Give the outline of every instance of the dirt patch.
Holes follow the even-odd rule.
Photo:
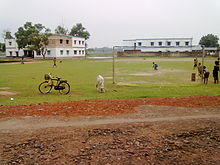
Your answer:
[[[133,83],[127,83],[119,82],[118,81],[117,86],[132,86],[130,87],[134,86],[133,87],[138,85]]]
[[[114,165],[141,164],[147,165],[155,164],[204,165],[211,164],[216,165],[220,164],[220,104],[220,96],[200,96],[196,97],[170,98],[153,98],[133,99],[111,100],[100,100],[80,101],[60,103],[48,103],[28,105],[12,106],[0,106],[0,164],[22,164],[26,165],[33,164],[43,164],[47,165],[54,164],[110,164]]]
[[[209,164],[220,165],[220,111],[220,96],[198,96],[196,97],[168,98],[153,98],[133,99],[111,100],[102,100],[80,101],[60,103],[47,103],[30,105],[10,106],[0,106],[0,164],[22,164],[26,165],[33,164],[43,164],[47,165],[52,164],[114,164],[120,165],[135,164],[142,164],[146,165],[159,164],[170,165],[168,164],[189,165],[205,165]]]
[[[6,90],[10,89],[10,87],[0,87],[0,90]]]
[[[16,92],[4,91],[0,91],[0,96],[14,96],[18,94]]]
[[[81,127],[101,125],[112,124],[135,123],[146,122],[150,123],[154,122],[171,121],[187,120],[210,119],[220,119],[220,115],[219,108],[199,108],[195,109],[191,108],[182,108],[166,106],[142,106],[134,108],[138,111],[133,113],[110,116],[92,116],[66,117],[59,116],[53,117],[45,117],[27,116],[16,118],[6,118],[0,119],[0,130],[29,130],[40,129],[44,128],[65,127]]]
[[[9,89],[10,91],[10,87],[0,87],[0,96],[14,96],[18,94],[16,92],[8,91]]]
[[[146,72],[134,73],[128,75],[137,76],[152,76],[168,73],[172,73],[176,72],[174,73],[179,72],[185,72],[183,70],[171,69],[161,69],[157,70],[153,71],[155,72],[144,73]]]
[[[128,75],[137,76],[154,76],[160,74],[160,72],[153,72],[155,73],[151,72],[153,73],[133,73]]]
[[[126,124],[108,125],[78,128],[69,127],[57,128],[48,128],[35,131],[31,130],[27,131],[0,132],[0,149],[0,164],[22,164],[26,165],[33,164],[43,164],[47,165],[52,164],[109,164],[115,165],[140,164],[146,165],[159,164],[170,165],[168,164],[189,165],[205,165],[209,164],[218,165],[220,161],[219,155],[220,151],[219,147],[220,143],[220,120],[211,119],[213,120],[191,120],[187,122],[183,121],[169,122],[140,123]]]
[[[98,100],[76,101],[57,103],[50,103],[34,104],[28,105],[6,106],[0,106],[0,118],[10,117],[29,116],[63,116],[67,117],[80,116],[104,116],[121,114],[125,114],[137,112],[136,107],[143,105],[171,106],[179,107],[194,108],[209,107],[220,108],[220,96],[192,96],[194,97],[170,98],[148,98],[132,99],[128,99]]]
[[[134,62],[138,61],[149,62],[153,63],[151,62],[162,62],[160,61],[166,62],[173,61],[180,62],[184,61],[189,62],[187,61],[192,61],[193,64],[193,58],[143,58],[145,57],[141,58],[126,58],[122,57],[124,58],[115,58],[116,63],[117,62],[121,61],[128,62]],[[94,60],[92,61],[99,62],[101,61],[106,62],[111,62],[114,60],[112,59],[100,59],[98,60]]]

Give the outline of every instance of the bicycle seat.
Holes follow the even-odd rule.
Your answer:
[[[57,79],[61,79],[61,77],[56,77]]]

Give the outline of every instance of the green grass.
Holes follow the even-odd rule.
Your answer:
[[[0,87],[9,87],[8,91],[13,91],[19,94],[15,96],[0,96],[0,104],[5,105],[27,104],[47,102],[59,102],[77,100],[100,99],[112,99],[133,98],[156,97],[175,97],[186,96],[209,95],[220,95],[220,85],[213,84],[212,71],[215,58],[209,58],[205,59],[205,65],[210,69],[210,74],[209,85],[203,85],[199,79],[195,82],[191,82],[191,73],[196,71],[192,71],[193,62],[193,58],[145,58],[125,58],[129,60],[120,59],[116,63],[116,80],[117,84],[112,84],[112,60],[97,60],[81,59],[63,60],[63,62],[58,64],[58,68],[52,68],[53,63],[52,60],[48,60],[35,63],[31,63],[6,65],[0,65],[1,76],[0,79]],[[44,73],[51,73],[55,76],[59,76],[67,80],[71,86],[71,93],[67,95],[61,95],[58,91],[52,90],[51,94],[44,95],[39,93],[38,86],[44,79]],[[96,81],[96,77],[99,73],[105,77],[106,93],[98,93],[95,87]],[[152,68],[152,61],[156,60],[159,65],[159,70],[155,72]],[[6,90],[0,88],[0,92]],[[14,101],[9,100],[13,97]],[[181,61],[172,61],[176,59]]]
[[[0,51],[0,57],[5,57],[5,53],[4,53]]]

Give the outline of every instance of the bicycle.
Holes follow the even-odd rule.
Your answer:
[[[49,73],[50,74],[45,74],[44,79],[46,80],[40,84],[38,88],[41,93],[44,94],[50,93],[53,87],[54,87],[55,90],[59,90],[59,93],[62,94],[68,94],[70,91],[70,86],[67,81],[68,80],[61,80],[61,78],[59,77],[55,77],[55,78]]]

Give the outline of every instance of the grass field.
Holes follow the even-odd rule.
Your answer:
[[[116,62],[116,84],[112,84],[112,60],[76,59],[63,60],[62,63],[58,63],[58,68],[52,68],[53,63],[52,60],[40,61],[35,63],[15,64],[1,64],[0,67],[1,74],[0,81],[0,92],[4,91],[17,92],[17,96],[0,96],[0,105],[8,105],[27,104],[47,102],[59,102],[76,100],[99,99],[140,98],[147,97],[176,97],[185,96],[208,95],[220,95],[220,84],[217,85],[213,83],[212,71],[215,58],[205,58],[205,64],[210,72],[209,84],[207,85],[202,84],[198,78],[196,82],[191,82],[191,74],[198,71],[193,69],[193,58],[125,58],[118,58]],[[52,90],[51,94],[44,95],[39,93],[38,86],[44,79],[44,73],[51,73],[55,76],[59,76],[67,80],[71,86],[71,92],[67,95],[61,95],[58,91]],[[96,77],[99,73],[105,77],[106,93],[98,93],[95,87],[96,81]],[[152,62],[155,61],[159,64],[159,70],[155,71],[152,67]],[[9,99],[13,97],[13,102]]]
[[[5,54],[1,52],[0,53],[0,57],[5,57]]]

